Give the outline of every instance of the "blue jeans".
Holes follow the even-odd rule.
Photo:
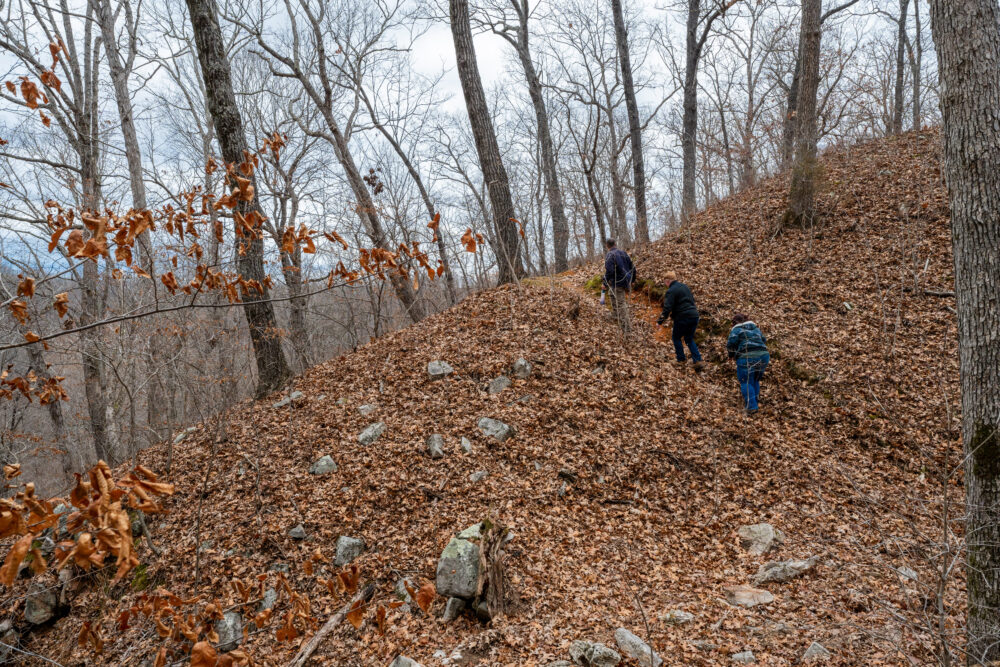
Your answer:
[[[685,361],[685,355],[682,341],[687,344],[694,362],[700,362],[702,358],[694,339],[694,335],[700,318],[695,318],[690,320],[674,321],[672,332],[672,341],[674,345],[677,359],[680,363]]]
[[[770,361],[769,354],[762,357],[749,359],[741,358],[736,360],[737,374],[745,410],[752,412],[757,411],[760,391],[760,382]]]

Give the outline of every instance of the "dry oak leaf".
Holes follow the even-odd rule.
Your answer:
[[[218,655],[216,650],[207,641],[199,641],[192,647],[190,667],[216,667],[218,660]]]

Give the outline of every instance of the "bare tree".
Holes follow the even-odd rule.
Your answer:
[[[905,52],[907,40],[907,13],[910,0],[899,0],[899,15],[897,19],[897,33],[895,79],[893,114],[892,132],[897,135],[902,133],[903,129],[905,62]]]
[[[207,93],[207,100],[223,158],[229,164],[238,165],[246,159],[248,146],[232,86],[231,71],[215,11],[214,0],[186,0]],[[261,397],[281,387],[291,375],[281,344],[273,306],[268,300],[263,261],[263,237],[258,233],[254,238],[242,239],[244,247],[238,258],[239,273],[248,281],[256,281],[260,286],[259,293],[242,286],[243,296],[252,300],[243,308],[253,344],[258,374],[256,394]],[[255,214],[261,222],[264,216],[255,193],[249,201],[241,201],[238,211],[242,215]],[[230,188],[237,189],[235,172],[228,181]],[[251,173],[250,177],[256,191],[256,177]]]
[[[822,6],[822,0],[803,0],[802,5],[800,47],[801,78],[799,99],[795,162],[793,166],[788,208],[783,224],[800,225],[812,224],[814,218],[814,200],[817,176],[817,95],[819,86]]]
[[[944,173],[949,191],[957,303],[962,404],[962,436],[965,454],[967,583],[968,606],[967,659],[969,665],[992,664],[1000,659],[1000,537],[1000,347],[996,343],[996,332],[1000,330],[1000,310],[997,306],[997,291],[1000,280],[1000,135],[996,131],[1000,118],[1000,8],[996,0],[930,0],[932,28],[944,92],[941,102],[944,122]]]
[[[524,274],[519,254],[519,237],[517,223],[507,175],[501,156],[480,76],[473,41],[467,0],[449,0],[450,23],[456,52],[457,67],[474,136],[480,164],[489,191],[490,203],[497,241],[495,248],[499,267],[499,280],[501,284],[513,281]]]

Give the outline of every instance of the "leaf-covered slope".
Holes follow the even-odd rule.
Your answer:
[[[149,580],[182,594],[208,590],[224,602],[234,602],[230,582],[287,562],[293,587],[310,595],[314,615],[322,621],[344,604],[302,566],[317,548],[330,558],[338,535],[362,536],[369,547],[357,561],[363,582],[375,582],[383,599],[401,576],[433,579],[438,555],[454,533],[488,516],[514,530],[507,563],[511,595],[508,617],[487,627],[466,616],[448,626],[421,613],[391,612],[385,637],[370,622],[357,631],[347,623],[323,643],[316,664],[385,665],[401,652],[428,666],[444,664],[433,654],[461,648],[467,664],[534,665],[565,658],[574,638],[614,644],[613,631],[621,625],[650,640],[668,664],[728,664],[730,654],[750,648],[761,664],[796,664],[813,640],[834,653],[833,664],[906,663],[897,646],[923,660],[929,656],[929,635],[902,628],[891,616],[919,617],[894,567],[910,567],[929,580],[928,564],[912,546],[916,529],[940,534],[933,515],[941,493],[934,476],[956,456],[957,357],[951,300],[923,293],[951,289],[951,264],[944,193],[939,182],[935,135],[927,132],[831,154],[825,159],[824,225],[814,233],[771,234],[782,211],[785,183],[777,178],[710,208],[685,229],[635,254],[641,275],[656,279],[672,268],[692,287],[705,315],[707,373],[675,366],[670,348],[645,324],[626,342],[582,285],[597,266],[549,281],[529,281],[471,296],[458,306],[312,370],[294,384],[306,397],[300,407],[273,408],[274,400],[244,404],[217,423],[207,423],[174,448],[172,512],[151,525],[162,557],[143,552]],[[136,663],[160,644],[148,624],[119,633],[105,620],[106,655],[99,659],[71,646],[82,620],[98,618],[96,590],[78,596],[71,615],[32,639],[32,649],[66,662]],[[771,339],[775,359],[764,385],[762,412],[752,420],[743,416],[732,369],[723,358],[728,316],[735,309],[748,311]],[[728,606],[724,588],[746,583],[765,560],[821,556],[816,569],[788,583],[764,585],[776,600],[751,610]],[[738,527],[765,521],[785,532],[779,551],[759,558],[742,551],[735,536]],[[297,646],[276,643],[273,628],[250,636],[247,648],[263,664],[286,664]],[[522,356],[534,364],[532,376],[491,397],[484,386]],[[479,435],[475,421],[486,415],[516,426],[517,436],[501,445]],[[361,446],[356,435],[376,420],[388,426],[376,444]],[[326,477],[307,474],[310,463],[329,453],[339,469]],[[457,369],[448,379],[432,382],[425,366],[439,358]],[[444,436],[446,457],[432,461],[423,442],[435,432]],[[201,587],[193,587],[198,511],[202,522]],[[658,617],[674,608],[696,614],[691,624],[672,626]],[[144,452],[144,465],[163,470],[166,448]],[[297,542],[286,532],[302,522],[309,537]],[[574,473],[563,495],[561,469]],[[468,455],[458,445],[463,435],[473,442]],[[378,406],[370,415],[357,411],[363,403]],[[579,317],[566,315],[579,300]]]

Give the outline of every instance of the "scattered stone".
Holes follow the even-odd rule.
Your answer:
[[[37,577],[29,586],[25,600],[24,618],[30,625],[41,625],[48,622],[56,617],[58,606],[58,597],[57,588],[47,584]]]
[[[636,660],[644,667],[658,667],[662,664],[662,660],[659,655],[655,653],[649,645],[636,635],[624,628],[618,628],[614,634],[617,645],[623,654]]]
[[[208,552],[212,547],[214,543],[210,540],[205,540],[200,543],[198,550],[200,552]]]
[[[475,608],[476,615],[478,620],[483,623],[488,623],[491,621],[492,617],[489,611],[488,605],[485,601],[481,601]]]
[[[300,523],[295,526],[288,531],[288,535],[294,539],[301,540],[305,539],[307,535],[304,525]]]
[[[718,645],[710,641],[704,640],[692,640],[690,643],[693,647],[701,651],[706,652],[712,652],[718,649]]]
[[[731,660],[738,664],[750,664],[756,662],[756,659],[752,651],[746,650],[748,651],[739,652],[731,655]]]
[[[761,523],[742,527],[738,530],[741,546],[752,555],[761,555],[784,542],[784,535],[767,523]]]
[[[425,440],[426,449],[431,459],[437,459],[443,458],[445,454],[443,449],[444,441],[443,436],[439,434],[433,434]]]
[[[364,540],[347,536],[339,536],[336,542],[334,562],[334,566],[341,567],[350,563],[362,554],[366,546]]]
[[[265,611],[274,607],[278,599],[278,592],[273,588],[267,588],[263,594],[262,599],[257,608],[258,613]]]
[[[472,525],[460,532],[457,536],[460,539],[475,541],[481,540],[483,536],[483,530],[484,526],[483,521]]]
[[[515,429],[511,426],[501,421],[486,417],[478,419],[477,425],[481,432],[488,437],[492,437],[501,442],[503,442],[512,437],[515,433]]]
[[[526,379],[531,375],[532,369],[532,364],[523,358],[519,358],[515,362],[510,373],[517,379]]]
[[[680,625],[688,623],[694,620],[695,616],[690,613],[680,609],[674,609],[662,614],[659,618],[660,621],[668,625]]]
[[[386,426],[384,422],[377,422],[370,425],[361,432],[358,437],[359,443],[365,446],[372,445],[383,434],[386,429]]]
[[[899,575],[905,580],[912,581],[918,581],[918,573],[914,570],[908,567],[904,566],[896,570]]]
[[[233,650],[242,642],[243,636],[243,623],[242,616],[238,613],[234,611],[228,611],[224,613],[223,618],[216,622],[215,626],[215,630],[219,637],[217,649],[222,652],[227,652]]]
[[[566,481],[563,481],[557,493],[558,493],[559,497],[565,497],[566,494],[568,490],[568,485]]]
[[[432,380],[437,380],[442,379],[453,373],[454,369],[445,361],[436,360],[428,363],[427,370]]]
[[[363,404],[365,405],[358,406],[357,410],[362,416],[366,416],[370,414],[376,410],[378,406],[371,404]]]
[[[485,471],[478,471],[473,473],[469,475],[469,479],[471,483],[476,483],[481,481],[488,476],[488,472],[484,470]]]
[[[440,556],[436,572],[436,588],[438,595],[470,599],[476,595],[479,572],[479,545],[471,540],[481,534],[480,524],[476,524],[450,540]]]
[[[389,667],[422,667],[421,664],[405,656],[398,656],[394,660]]]
[[[6,646],[0,646],[0,664],[8,664],[8,660],[13,665],[12,657],[13,649],[6,647],[18,647],[20,638],[17,632],[14,628],[11,620],[7,619],[0,623],[0,641]]]
[[[827,649],[817,642],[812,642],[803,655],[803,662],[814,662],[827,661],[833,656]]]
[[[818,561],[818,555],[805,560],[795,559],[783,561],[771,561],[762,565],[752,579],[756,585],[773,582],[786,582],[805,573],[813,568]]]
[[[535,461],[534,463],[534,467],[536,471],[540,471],[542,469],[542,465],[539,461]]]
[[[462,449],[466,454],[470,453],[472,448],[472,444],[468,437],[463,436],[460,440],[460,445]]]
[[[535,394],[528,393],[508,403],[509,407],[518,403],[528,403],[535,399]]]
[[[449,623],[457,619],[465,607],[466,603],[464,599],[456,597],[450,597],[446,603],[443,614],[442,619],[445,623]]]
[[[488,394],[492,395],[500,393],[506,389],[511,385],[511,380],[505,376],[499,376],[490,382],[487,388]]]
[[[738,585],[740,586],[729,587],[725,589],[725,596],[727,601],[731,604],[746,607],[752,607],[763,604],[768,604],[774,600],[774,596],[769,592],[765,590],[755,588],[748,585]]]
[[[564,660],[560,660],[555,662],[547,663],[546,667],[574,667],[574,664],[572,662]]]
[[[616,667],[621,661],[621,655],[605,645],[600,643],[577,640],[571,644],[569,651],[570,656],[574,663],[586,667]]]
[[[336,405],[341,406],[347,405],[350,401],[345,397],[341,397],[336,400]]]
[[[277,562],[272,564],[267,567],[267,571],[280,572],[280,573],[289,574],[290,572],[290,566],[286,563],[281,562]]]
[[[410,604],[412,601],[412,597],[406,587],[408,585],[412,588],[416,588],[414,582],[409,578],[404,577],[399,579],[394,586],[394,592],[397,598],[406,604]]]
[[[325,455],[311,465],[308,472],[315,475],[322,475],[337,472],[338,468],[337,464],[330,455]]]
[[[59,516],[58,525],[56,531],[56,537],[59,539],[69,535],[67,528],[68,517],[74,510],[64,504],[60,503],[53,509],[53,513]]]
[[[282,408],[291,405],[295,408],[304,402],[305,396],[302,391],[294,391],[288,395],[273,404],[272,407],[276,409]]]
[[[173,442],[175,445],[183,442],[186,438],[197,430],[196,427],[190,427],[183,430],[175,437]]]

